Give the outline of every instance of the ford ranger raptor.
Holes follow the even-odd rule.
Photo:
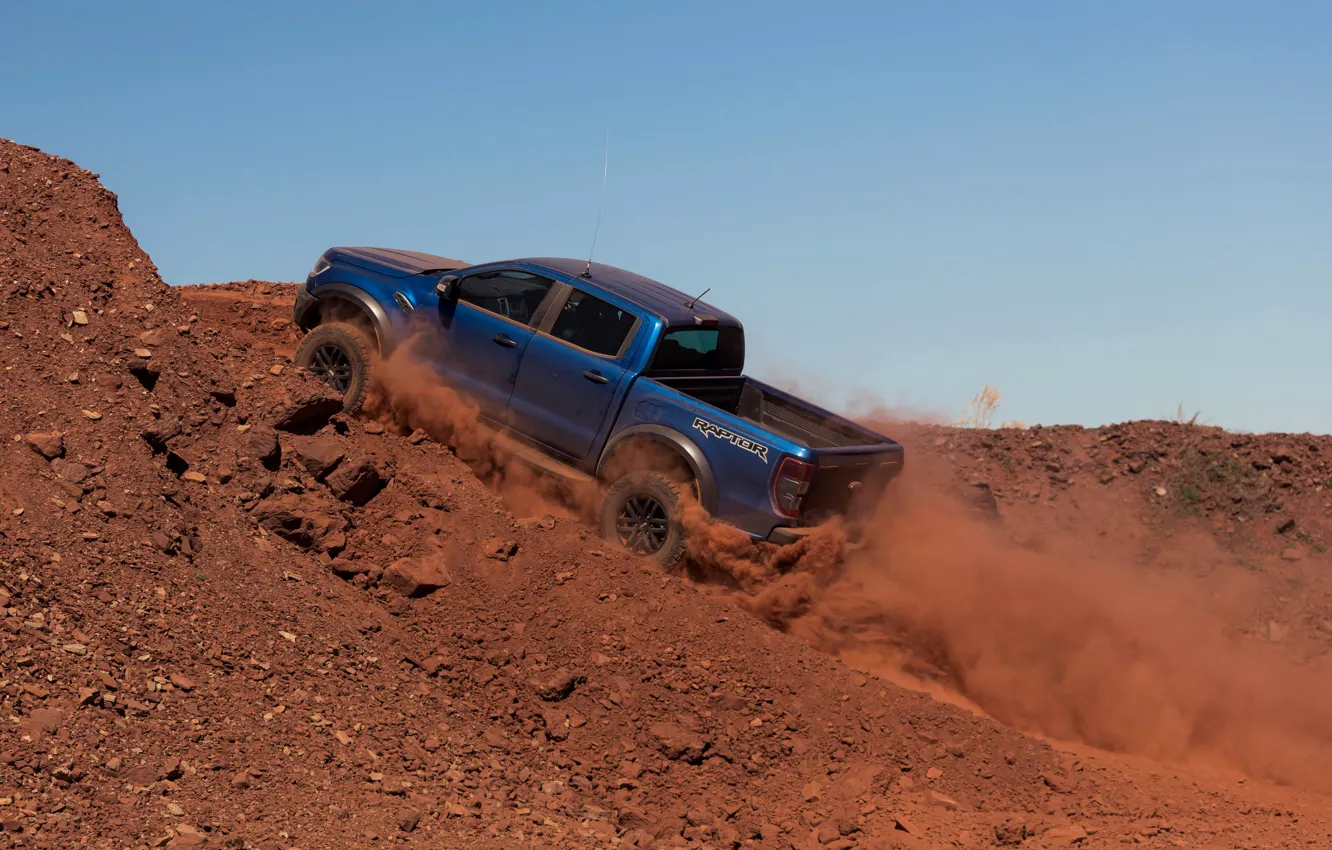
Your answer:
[[[683,292],[617,267],[569,259],[533,258],[473,265],[430,254],[383,248],[335,247],[322,254],[296,299],[293,319],[304,332],[295,361],[343,394],[348,413],[359,408],[378,359],[423,330],[443,344],[428,346],[430,365],[443,381],[475,404],[484,423],[518,448],[518,457],[549,476],[600,487],[599,532],[610,541],[672,567],[685,550],[679,516],[685,495],[695,498],[712,517],[742,530],[758,541],[792,544],[824,520],[872,503],[902,467],[904,452],[900,443],[743,374],[746,336],[739,320]]]

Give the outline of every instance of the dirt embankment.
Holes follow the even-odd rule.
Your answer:
[[[835,530],[786,551],[753,546],[745,537],[694,517],[690,550],[705,572],[726,580],[712,591],[866,672],[996,717],[1017,728],[1176,764],[1216,765],[1320,790],[1328,733],[1318,710],[1327,686],[1291,656],[1297,631],[1272,619],[1271,602],[1287,577],[1280,569],[1319,556],[1322,461],[1318,438],[1252,437],[1165,423],[1132,423],[1094,431],[1072,428],[980,433],[879,422],[911,443],[912,470],[879,508],[868,548],[849,552]],[[503,456],[473,440],[474,413],[446,389],[430,385],[407,355],[397,361],[378,410],[403,427],[421,426],[452,446],[513,501]],[[1247,528],[1271,532],[1258,539]]]
[[[829,568],[755,574],[747,592],[675,578],[613,551],[575,520],[513,511],[449,450],[423,434],[339,416],[325,390],[293,371],[285,355],[295,341],[280,288],[258,283],[179,292],[166,286],[121,221],[113,196],[71,162],[0,141],[0,352],[5,364],[0,418],[11,444],[0,474],[0,695],[8,721],[0,732],[0,823],[7,846],[346,847],[382,842],[444,846],[936,847],[941,846],[1168,846],[1321,840],[1322,799],[1262,786],[1178,781],[1105,756],[1062,753],[1005,725],[930,699],[833,659],[837,652],[893,675],[904,668],[970,695],[1006,723],[1049,731],[1058,714],[1049,686],[1056,661],[1037,652],[1061,633],[1042,626],[1028,640],[997,576],[985,582],[990,532],[929,525],[930,501],[885,506],[884,541]],[[955,561],[909,583],[909,565],[939,559],[935,534],[949,535]],[[793,555],[830,563],[840,543],[830,536]],[[772,605],[775,589],[803,575],[813,587]],[[981,589],[998,596],[992,620],[975,619]],[[1036,526],[1017,552],[1055,538]],[[988,630],[1003,626],[1015,636],[992,649]],[[933,582],[948,584],[957,606],[944,607]],[[1101,670],[1125,659],[1112,638]],[[847,598],[854,581],[866,589],[858,607]],[[1010,537],[1024,519],[1005,515]],[[879,639],[889,621],[899,636]]]
[[[932,428],[891,421],[873,424],[908,439],[918,461],[876,510],[867,547],[848,551],[837,528],[789,550],[756,546],[734,530],[709,524],[696,508],[691,515],[690,555],[697,564],[736,583],[743,603],[765,620],[871,672],[981,709],[1010,725],[1062,739],[1174,761],[1216,759],[1258,776],[1332,791],[1321,767],[1332,746],[1332,728],[1320,709],[1332,692],[1332,678],[1323,664],[1288,657],[1292,644],[1329,633],[1326,609],[1307,615],[1270,613],[1271,599],[1244,613],[1231,604],[1246,583],[1232,567],[1262,565],[1266,577],[1281,575],[1281,567],[1322,553],[1323,484],[1332,482],[1332,439],[1303,435],[1252,436],[1163,422],[1130,423],[1094,430],[1063,428],[984,432]],[[596,499],[562,499],[486,437],[473,407],[436,381],[420,339],[394,352],[369,403],[370,414],[406,430],[420,427],[449,447],[511,506],[561,506],[588,517]],[[1033,523],[1032,508],[1120,524],[1113,542],[1103,527],[1090,547],[1085,528]],[[1210,555],[1204,575],[1180,576],[1158,562]],[[1252,635],[1285,640],[1280,648],[1244,639]],[[1122,532],[1133,525],[1139,552]],[[1222,589],[1228,605],[1213,604]],[[1105,510],[1115,501],[1132,508]]]

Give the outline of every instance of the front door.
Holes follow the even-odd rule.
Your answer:
[[[633,313],[578,289],[572,290],[550,327],[549,334],[537,334],[528,345],[510,401],[509,422],[514,430],[576,460],[586,458],[603,424],[626,372],[622,362],[640,322]]]
[[[455,303],[439,303],[438,314],[440,337],[428,354],[433,366],[445,381],[478,405],[483,415],[493,420],[503,421],[525,351],[534,333],[533,324],[542,303],[549,295],[554,285],[550,279],[518,270],[497,270],[470,275],[459,280],[460,295]]]

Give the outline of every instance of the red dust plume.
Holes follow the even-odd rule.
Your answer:
[[[1228,639],[1197,587],[1147,575],[1125,564],[1088,558],[1070,560],[1021,549],[997,524],[977,517],[973,509],[941,488],[928,471],[909,469],[877,506],[863,547],[847,548],[840,528],[828,527],[797,548],[783,552],[752,544],[743,534],[692,515],[689,554],[705,568],[727,573],[742,588],[747,606],[775,626],[796,633],[821,648],[889,678],[943,682],[996,719],[1027,731],[1165,760],[1218,759],[1256,776],[1325,790],[1332,789],[1326,766],[1332,754],[1332,677],[1325,668],[1297,665],[1271,649]]]

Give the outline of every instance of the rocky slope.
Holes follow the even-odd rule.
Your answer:
[[[851,668],[795,630],[774,630],[743,592],[671,576],[611,550],[574,519],[514,512],[447,449],[424,435],[337,415],[325,391],[294,371],[283,354],[294,340],[277,290],[180,292],[165,285],[120,218],[113,195],[70,161],[0,141],[0,420],[10,442],[0,473],[0,695],[7,721],[0,732],[0,825],[5,846],[319,848],[391,843],[443,847],[754,847],[1159,846],[1322,839],[1320,797],[1274,796],[1268,786],[1172,779],[1101,755],[1064,752],[1002,724]],[[1002,510],[1011,493],[998,478],[989,483]]]

